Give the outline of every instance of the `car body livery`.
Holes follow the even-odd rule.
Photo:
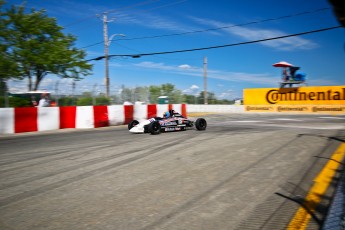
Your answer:
[[[162,132],[179,131],[184,131],[195,126],[197,130],[205,130],[207,125],[207,121],[203,118],[199,118],[195,121],[189,119],[184,117],[180,113],[171,112],[172,116],[168,118],[164,118],[158,117],[152,118],[139,122],[136,120],[131,121],[128,125],[128,128],[131,133],[145,133],[158,134]]]

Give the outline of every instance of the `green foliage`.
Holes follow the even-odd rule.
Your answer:
[[[92,105],[92,97],[82,97],[84,98],[79,98],[77,102],[77,106],[85,106]]]
[[[123,86],[122,85],[121,97],[123,101],[130,101],[134,100],[132,95],[133,95],[133,93],[131,89],[127,88],[126,88]]]
[[[40,83],[47,74],[54,74],[63,78],[73,78],[77,80],[89,74],[92,66],[84,60],[86,54],[83,50],[79,50],[73,47],[76,38],[70,34],[66,35],[62,32],[62,27],[58,26],[55,18],[49,18],[44,10],[37,11],[33,9],[27,14],[24,6],[14,6],[13,6],[0,14],[0,40],[2,45],[0,47],[0,69],[5,73],[0,74],[0,78],[28,78],[29,82],[29,86],[28,90],[37,90]],[[32,78],[36,80],[33,82]]]
[[[31,100],[26,98],[20,98],[14,97],[10,97],[9,100],[9,106],[12,107],[31,107],[32,105]]]
[[[100,96],[102,97],[98,97],[94,98],[96,99],[96,105],[110,105],[110,99],[104,96]]]
[[[77,99],[70,97],[61,97],[63,98],[59,98],[58,101],[58,105],[61,106],[74,106],[75,104],[75,100]]]
[[[196,104],[197,102],[197,97],[193,95],[183,95],[182,103],[191,104]]]
[[[0,96],[0,108],[4,108],[5,106],[5,97],[4,96]]]
[[[183,103],[192,104],[204,104],[204,96],[203,92],[199,92],[201,93],[197,96],[191,95],[183,95]],[[208,100],[208,104],[234,104],[234,101],[225,99],[219,100],[217,99],[214,93],[210,92],[209,91],[207,95]]]
[[[159,86],[151,86],[149,87],[150,97],[150,103],[154,104],[158,103],[158,97],[161,96],[162,96],[161,87]],[[166,96],[165,94],[164,96]]]
[[[96,97],[94,101],[92,97],[84,97],[78,98],[77,102],[76,103],[77,106],[89,106],[94,104],[95,105],[109,105],[110,103],[110,99],[104,96],[99,96],[101,97]]]
[[[5,83],[4,79],[0,78],[0,96],[4,95],[8,90],[8,88],[6,82]],[[1,64],[1,60],[0,62]],[[1,70],[1,66],[0,68]]]
[[[122,86],[121,96],[122,101],[118,99],[113,101],[120,103],[124,101],[129,101],[133,103],[138,100],[141,101],[153,104],[158,104],[158,96],[169,96],[169,103],[174,104],[182,103],[193,104],[204,104],[204,96],[202,91],[198,96],[191,95],[187,95],[183,94],[180,90],[176,89],[173,84],[168,83],[166,84],[158,85],[154,85],[147,87],[137,87],[133,89]],[[217,99],[214,93],[208,91],[208,104],[232,104],[235,102],[224,99],[220,100]],[[149,96],[147,94],[149,90]],[[149,98],[149,101],[146,100]]]
[[[183,100],[182,92],[179,90],[175,89],[175,85],[168,83],[167,84],[163,84],[160,86],[151,86],[149,87],[150,97],[150,103],[154,103],[152,104],[158,103],[158,97],[161,96],[168,96],[169,100],[169,103],[181,103]]]
[[[5,16],[5,12],[3,12],[3,6],[5,2],[1,0],[0,3],[0,81],[10,78],[13,76],[18,76],[17,64],[10,56],[10,50],[9,52],[10,44],[7,42],[10,37],[10,32],[8,29],[8,25],[9,25],[8,21],[4,20],[2,20]]]
[[[26,98],[12,97],[8,97],[9,107],[31,107],[32,105],[30,99]],[[0,96],[0,108],[6,107],[5,106],[5,100],[4,96]]]

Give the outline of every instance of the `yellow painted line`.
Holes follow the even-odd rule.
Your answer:
[[[345,154],[345,142],[338,147],[338,148],[333,154],[331,158],[319,174],[314,180],[314,184],[309,191],[304,202],[304,206],[312,213],[314,213],[316,208],[320,201],[322,196],[323,196],[330,184],[339,166],[342,161]],[[310,220],[311,216],[304,207],[300,207],[297,211],[287,227],[288,230],[302,230],[306,228]]]

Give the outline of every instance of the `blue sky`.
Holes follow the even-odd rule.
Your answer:
[[[87,50],[87,60],[104,55],[103,26],[101,19],[97,16],[108,10],[108,18],[114,20],[108,23],[108,35],[123,34],[127,37],[116,36],[109,49],[109,54],[132,54],[161,52],[214,46],[244,42],[310,31],[339,25],[327,0],[300,1],[292,0],[278,4],[274,0],[249,1],[217,0],[213,1],[203,0],[149,0],[115,1],[75,0],[26,0],[27,8],[45,9],[50,17],[56,17],[59,25],[63,26],[66,33],[70,33],[77,37],[75,46]],[[308,85],[344,85],[345,61],[345,35],[344,28],[323,32],[252,44],[191,52],[133,58],[116,57],[110,60],[110,92],[116,94],[122,85],[130,87],[156,85],[171,83],[186,94],[195,94],[203,90],[203,59],[206,55],[208,62],[208,91],[214,92],[219,99],[242,97],[242,89],[249,88],[277,87],[281,77],[281,69],[272,67],[273,62],[286,61],[302,68],[300,72],[307,73]],[[77,83],[77,90],[105,92],[104,79],[105,73],[104,60],[90,62],[94,65],[92,75]],[[41,85],[41,89],[55,90],[57,80],[56,76],[48,76]],[[59,80],[59,92],[71,92],[71,80]],[[10,82],[11,90],[23,90],[27,82]],[[21,4],[20,0],[9,0],[7,4]],[[182,33],[186,35],[162,36]],[[143,38],[157,35],[159,38]],[[209,30],[220,27],[227,27],[223,29]],[[188,33],[202,30],[206,32]],[[277,19],[264,22],[268,19]],[[258,22],[247,25],[251,22]]]

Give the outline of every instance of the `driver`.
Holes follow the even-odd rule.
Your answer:
[[[166,119],[170,117],[170,113],[168,111],[163,113],[163,118]]]

